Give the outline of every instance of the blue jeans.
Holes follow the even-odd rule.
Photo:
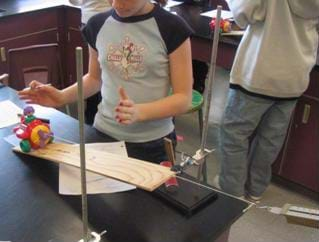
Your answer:
[[[260,196],[266,189],[270,182],[271,176],[271,165],[277,157],[284,142],[291,115],[296,104],[296,100],[274,100],[257,97],[245,94],[239,90],[230,89],[228,95],[226,107],[222,123],[220,129],[220,138],[221,168],[219,182],[222,190],[236,196],[242,196],[246,193],[255,196]]]

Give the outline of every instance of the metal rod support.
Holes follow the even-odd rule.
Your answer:
[[[80,146],[80,160],[81,178],[82,200],[82,210],[83,232],[83,242],[89,242],[90,238],[88,231],[88,217],[87,200],[86,177],[86,171],[85,152],[85,148],[84,125],[84,107],[83,84],[83,51],[81,47],[76,47],[76,69],[77,75],[78,97],[78,116],[79,124]]]
[[[212,94],[212,90],[213,84],[215,80],[215,76],[216,64],[218,48],[220,29],[221,16],[222,6],[217,6],[217,11],[216,22],[214,32],[213,44],[211,56],[211,60],[210,65],[208,78],[207,83],[207,88],[205,92],[204,115],[204,119],[202,135],[201,140],[200,150],[202,154],[204,154],[207,140],[208,128],[209,125],[208,122],[210,110]]]

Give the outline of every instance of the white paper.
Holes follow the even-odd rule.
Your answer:
[[[108,193],[122,192],[135,189],[136,187],[132,185],[99,175],[91,172],[86,172],[87,184],[87,194]],[[81,182],[80,169],[75,167],[69,166],[64,164],[60,164],[59,177],[59,193],[66,195],[81,195]],[[127,153],[124,142],[113,142],[111,143],[99,143],[87,144],[85,145],[86,149],[90,149],[109,152],[113,153],[127,156]]]
[[[4,140],[10,144],[15,147],[19,146],[21,139],[17,138],[18,137],[14,134],[10,135],[6,136],[8,137],[4,137]]]
[[[12,102],[8,100],[4,101],[1,101],[0,104],[0,128],[4,128],[20,122],[20,117],[19,119],[18,114],[22,114],[23,112],[23,110],[17,106]]]
[[[217,15],[217,10],[215,10],[217,9],[201,13],[200,15],[205,16],[212,18],[214,17],[215,19]],[[233,15],[231,11],[223,10],[221,12],[221,18],[226,19],[232,19],[233,17]]]
[[[220,34],[223,36],[240,36],[244,35],[245,31],[246,30],[232,30],[232,31]]]
[[[177,6],[183,3],[183,2],[174,1],[172,0],[168,0],[168,1],[165,6],[165,8],[169,8],[172,7]]]

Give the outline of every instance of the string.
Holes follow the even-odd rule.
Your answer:
[[[222,191],[217,189],[215,189],[207,185],[205,185],[201,183],[197,182],[187,178],[177,175],[176,177],[179,179],[183,180],[192,184],[196,185],[200,187],[207,188],[205,189],[211,190],[215,192],[221,193],[222,194],[236,199],[239,200],[243,201],[253,206],[257,204],[254,202],[252,202],[243,198],[238,197]]]
[[[249,204],[249,205],[245,210],[245,212],[253,206],[257,205],[257,203],[247,200],[243,198],[238,197],[222,191],[217,189],[215,189],[210,186],[197,182],[187,178],[183,177],[179,175],[176,175],[177,178],[192,184],[212,191],[217,192],[222,194],[245,202]],[[59,140],[72,144],[77,144],[77,143],[57,136],[54,136],[55,139]],[[179,151],[175,151],[178,153],[183,154],[187,156],[192,157],[192,156],[184,152]]]

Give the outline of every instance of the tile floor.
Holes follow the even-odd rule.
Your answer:
[[[229,242],[282,242],[286,241],[295,242],[319,242],[319,229],[312,228],[299,225],[288,224],[284,217],[270,213],[264,209],[253,207],[238,220],[233,225],[230,233]],[[216,147],[218,140],[218,124],[221,118],[224,106],[228,86],[229,72],[222,69],[217,69],[212,101],[212,109],[209,121],[209,128],[207,142],[207,148]],[[265,193],[261,203],[257,206],[274,206],[281,207],[286,203],[296,204],[301,206],[319,208],[319,202],[299,193],[290,190],[286,187],[273,182]],[[184,141],[179,143],[177,149],[188,153],[193,154],[199,147],[200,142],[197,115],[196,113],[178,116],[176,119],[176,128],[178,135],[184,136]],[[214,177],[218,170],[219,165],[218,150],[207,159],[208,183],[211,184]]]

